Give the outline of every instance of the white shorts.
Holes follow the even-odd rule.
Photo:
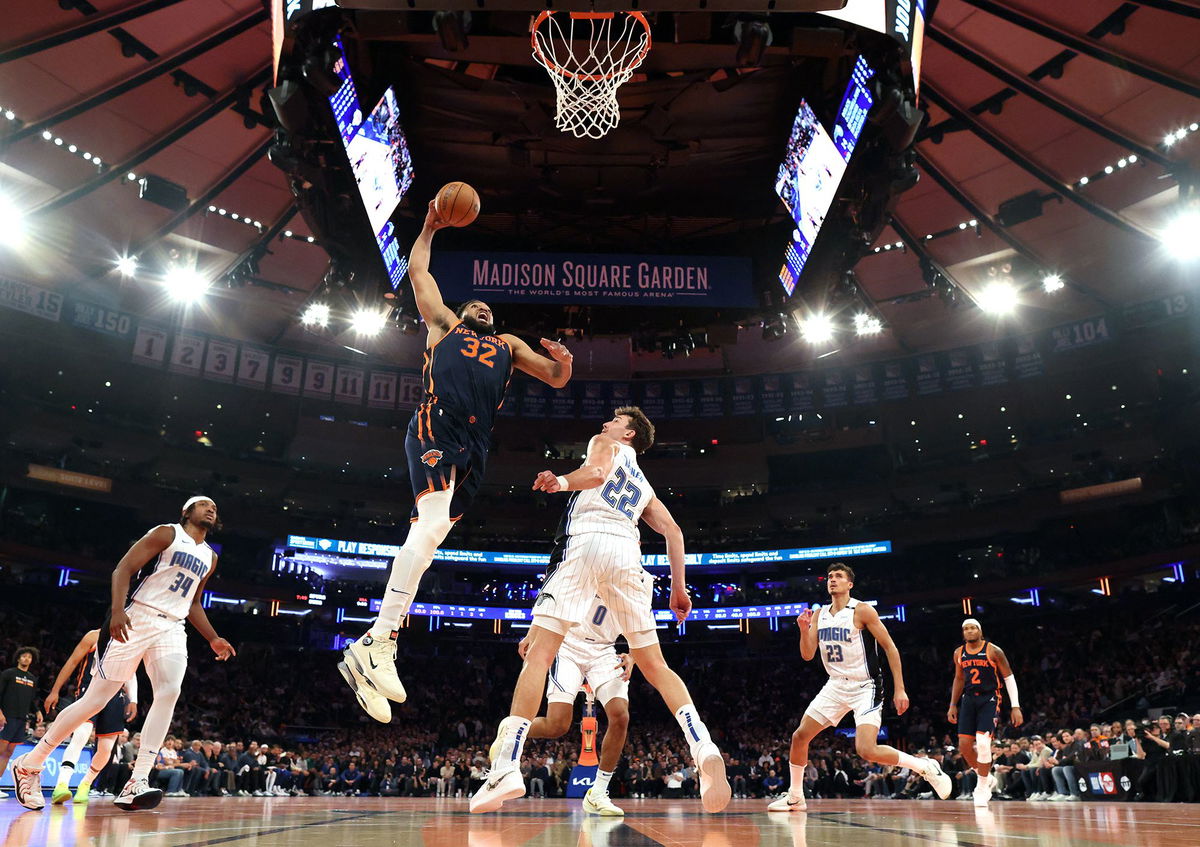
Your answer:
[[[135,673],[139,663],[144,661],[148,665],[163,657],[174,656],[187,657],[187,642],[184,621],[170,617],[150,607],[135,601],[125,610],[132,624],[124,643],[111,638],[106,625],[101,628],[97,651],[96,677],[125,683]]]
[[[557,549],[551,559],[551,566],[534,607],[533,625],[564,635],[575,624],[583,623],[593,608],[597,593],[617,622],[631,649],[647,647],[659,641],[652,608],[653,578],[642,566],[640,544],[634,540],[604,533],[588,533],[569,537],[561,552]]]
[[[883,690],[872,680],[861,681],[830,678],[807,708],[804,714],[828,725],[837,726],[848,711],[853,711],[856,725],[872,725],[878,727],[882,725]]]
[[[597,699],[605,706],[613,698],[628,699],[628,681],[621,679],[621,670],[615,648],[611,647],[590,655],[563,646],[558,653],[548,675],[546,696],[549,703],[555,702],[573,704],[585,681],[590,685]]]

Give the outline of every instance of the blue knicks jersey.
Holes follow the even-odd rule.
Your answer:
[[[503,403],[513,368],[512,352],[509,343],[493,335],[479,335],[460,321],[440,341],[425,350],[422,376],[425,398],[415,414],[421,437],[430,438],[431,417],[443,410],[472,425],[480,433],[490,433],[496,414]]]

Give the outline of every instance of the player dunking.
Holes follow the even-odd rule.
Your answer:
[[[849,711],[854,711],[856,750],[861,757],[875,763],[904,767],[924,776],[943,800],[949,796],[953,783],[933,758],[921,759],[877,743],[884,703],[883,677],[879,659],[880,647],[887,657],[894,683],[894,704],[898,714],[903,714],[910,704],[904,686],[900,654],[874,607],[850,597],[855,572],[846,564],[834,563],[828,568],[826,582],[831,601],[829,607],[806,610],[796,619],[800,630],[800,651],[804,661],[811,661],[819,651],[829,679],[805,712],[800,726],[793,733],[790,754],[790,785],[787,793],[768,805],[768,811],[806,811],[806,800],[803,793],[803,776],[811,740],[828,726],[836,726]]]
[[[137,712],[137,677],[135,672],[100,712],[76,728],[64,753],[52,799],[52,804],[60,804],[71,798],[70,781],[79,757],[94,728],[96,736],[96,748],[88,773],[84,775],[75,792],[74,799],[75,804],[88,804],[91,784],[109,761],[117,738],[124,729],[127,721],[133,720]],[[75,699],[82,697],[92,680],[95,669],[96,648],[100,633],[99,628],[85,633],[58,674],[43,704],[48,716],[58,703],[62,687],[68,679],[74,678]]]
[[[127,810],[154,808],[162,799],[163,791],[149,787],[147,778],[167,733],[186,668],[187,652],[184,618],[190,621],[221,662],[236,654],[231,644],[214,632],[201,603],[205,587],[216,567],[216,555],[206,542],[207,534],[217,525],[217,508],[209,497],[192,497],[184,504],[179,523],[156,526],[132,546],[117,565],[112,577],[112,605],[96,644],[96,672],[85,694],[61,712],[32,751],[11,762],[18,802],[30,809],[41,809],[45,805],[40,785],[40,771],[47,756],[81,724],[100,712],[144,663],[155,697],[143,724],[141,748],[130,778],[113,803]],[[129,596],[130,579],[153,559],[153,567]]]
[[[1015,676],[1003,651],[993,643],[983,639],[981,623],[973,618],[968,618],[961,625],[965,644],[954,650],[955,674],[947,716],[950,723],[957,724],[960,750],[969,765],[979,777],[973,792],[974,806],[983,808],[987,806],[992,794],[991,759],[993,733],[998,725],[1001,701],[1001,678],[1007,691],[1011,705],[1010,719],[1013,727],[1019,727],[1023,722]]]
[[[403,703],[407,695],[395,668],[397,630],[408,613],[422,577],[438,548],[477,492],[484,475],[495,415],[501,406],[514,367],[558,389],[566,385],[572,375],[571,354],[563,345],[543,338],[541,344],[553,358],[538,355],[525,342],[510,334],[495,334],[492,310],[480,300],[470,300],[455,313],[445,306],[435,278],[428,272],[433,233],[447,226],[430,202],[424,227],[410,253],[409,268],[417,306],[429,332],[423,370],[424,399],[410,421],[405,446],[415,502],[407,538],[394,560],[377,620],[368,633],[347,647],[338,668],[365,710],[375,719],[385,723],[391,720],[390,700]]]
[[[532,487],[549,493],[573,491],[557,535],[547,577],[535,604],[530,646],[512,698],[510,716],[502,720],[488,778],[470,800],[470,812],[495,811],[507,800],[525,795],[525,787],[519,768],[522,750],[540,703],[547,674],[569,628],[586,620],[597,593],[627,641],[633,659],[676,717],[698,769],[702,805],[708,812],[720,812],[732,797],[722,756],[695,708],[686,685],[666,663],[659,644],[652,606],[652,576],[642,568],[638,518],[665,537],[671,572],[670,608],[681,621],[692,609],[684,581],[685,560],[683,535],[666,506],[657,498],[637,463],[637,455],[653,445],[654,427],[639,408],[627,407],[618,409],[590,441],[584,466],[561,477],[543,470]]]
[[[615,641],[620,634],[615,618],[597,595],[583,622],[571,628],[564,637],[549,672],[546,691],[547,707],[546,715],[533,720],[528,733],[529,738],[558,738],[566,733],[572,722],[574,701],[586,682],[602,705],[607,719],[607,728],[601,746],[598,769],[595,781],[584,797],[583,808],[585,812],[605,816],[622,816],[625,812],[614,804],[609,795],[609,786],[626,741],[629,721],[629,675],[634,664],[628,655],[616,653]],[[519,653],[525,659],[533,640],[533,631],[520,642]]]

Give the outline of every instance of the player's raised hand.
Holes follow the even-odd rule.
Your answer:
[[[210,641],[209,645],[216,655],[217,661],[224,661],[236,655],[236,652],[231,643],[222,637],[217,637]]]
[[[547,493],[556,493],[560,491],[561,487],[558,481],[558,477],[549,470],[544,470],[538,474],[532,486],[532,490],[537,491],[543,491]]]
[[[540,341],[541,346],[549,353],[550,357],[559,362],[570,362],[573,358],[573,354],[571,354],[565,345],[542,337]]]
[[[429,200],[427,215],[424,223],[424,227],[432,231],[436,231],[450,226],[449,222],[442,219],[438,213],[436,208],[436,204],[434,200]]]
[[[685,587],[672,585],[670,594],[669,607],[676,616],[677,620],[681,622],[687,618],[692,608],[692,602]]]
[[[119,642],[127,642],[128,634],[133,628],[130,619],[123,609],[113,609],[110,618],[110,636],[115,640]]]
[[[632,655],[623,653],[618,655],[618,663],[617,667],[622,669],[620,679],[627,682],[631,677],[635,662]]]
[[[811,607],[806,609],[797,617],[796,621],[799,628],[802,633],[807,631],[810,627],[814,613],[814,609]]]
[[[905,713],[909,707],[910,702],[906,692],[902,689],[896,691],[894,698],[894,704],[897,715],[901,715]]]

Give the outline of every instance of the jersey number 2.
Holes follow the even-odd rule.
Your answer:
[[[498,348],[494,345],[485,341],[481,342],[479,339],[467,337],[466,342],[468,347],[461,350],[463,356],[469,358],[477,358],[480,363],[485,365],[490,368],[494,368],[494,358],[498,352]]]
[[[169,591],[181,593],[185,597],[189,595],[195,579],[181,572],[176,575],[175,581],[168,587]]]
[[[617,467],[614,478],[605,486],[601,493],[602,499],[630,519],[633,520],[633,507],[637,505],[642,495],[641,489],[628,480],[623,467]]]
[[[977,668],[971,668],[970,671],[971,675],[971,679],[970,684],[975,685],[980,685],[981,683],[979,671]]]

